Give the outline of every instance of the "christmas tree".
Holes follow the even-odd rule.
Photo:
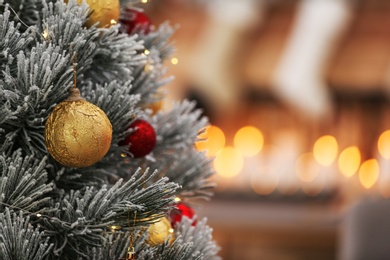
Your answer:
[[[211,228],[206,225],[206,219],[197,219],[191,203],[200,198],[205,199],[211,197],[213,184],[208,179],[213,173],[209,159],[194,149],[194,143],[208,122],[193,103],[185,100],[175,103],[170,110],[154,109],[165,95],[161,88],[171,80],[163,63],[172,53],[173,48],[168,41],[174,30],[167,24],[156,26],[150,22],[134,0],[67,1],[59,0],[0,0],[0,207],[0,260],[80,259],[218,259],[218,247],[212,239]]]

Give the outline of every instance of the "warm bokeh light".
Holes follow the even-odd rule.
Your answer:
[[[198,151],[206,151],[206,155],[209,156],[215,156],[219,150],[221,150],[225,145],[225,136],[223,132],[220,128],[216,126],[210,125],[205,128],[205,131],[198,136],[201,139],[205,139],[207,140],[195,142],[195,144]]]
[[[274,168],[268,167],[263,167],[251,175],[251,183],[250,183],[253,190],[257,193],[261,195],[268,195],[272,193],[276,188],[279,180],[278,176]]]
[[[390,159],[390,130],[385,130],[380,136],[377,144],[379,152],[385,159]]]
[[[359,179],[361,184],[367,189],[371,188],[376,182],[379,176],[379,165],[376,159],[371,159],[364,161],[361,165],[359,171]]]
[[[338,166],[340,171],[344,176],[349,177],[353,176],[357,171],[359,168],[361,161],[361,155],[359,150],[358,147],[354,146],[350,146],[345,149],[341,152],[339,157],[338,160]]]
[[[262,135],[261,131],[256,128],[252,126],[245,126],[238,130],[234,137],[234,144],[235,148],[239,150],[242,154],[244,156],[253,156],[260,152],[263,146],[264,142],[263,133]]]
[[[320,168],[318,164],[316,163],[314,158],[313,153],[308,152],[303,154],[297,159],[295,167],[296,173],[300,180],[305,182],[309,182],[313,181],[315,177],[319,174]]]
[[[173,65],[177,65],[179,61],[178,58],[173,58],[172,57],[171,62]]]
[[[338,148],[338,144],[334,136],[326,135],[316,139],[318,140],[314,143],[313,150],[314,157],[318,163],[324,166],[328,166],[332,164],[336,158],[337,156]]]
[[[110,20],[111,25],[116,25],[117,23],[117,21],[113,19]]]
[[[145,49],[143,53],[147,56],[148,55],[150,54],[150,50],[146,49]]]
[[[239,173],[242,169],[244,164],[244,160],[240,152],[233,147],[225,147],[218,152],[214,161],[214,167],[217,173],[222,176],[228,178],[234,177],[235,176],[239,174]]]

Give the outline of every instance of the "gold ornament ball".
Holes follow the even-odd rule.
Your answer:
[[[112,137],[112,125],[104,112],[100,108],[81,98],[78,89],[73,88],[68,99],[57,105],[50,114],[45,125],[45,141],[47,149],[54,159],[65,166],[79,168],[91,166],[103,158],[110,148]]]
[[[148,108],[152,110],[152,114],[154,115],[155,114],[162,110],[164,105],[162,100],[158,101],[155,101],[157,102],[150,104]]]
[[[91,12],[89,17],[85,25],[89,27],[98,22],[99,22],[98,26],[102,28],[109,26],[118,22],[120,15],[120,0],[85,0],[89,6]],[[78,3],[81,4],[83,0],[77,0]]]
[[[170,243],[171,242],[173,241],[173,230],[169,220],[165,217],[163,217],[157,222],[150,225],[148,229],[149,237],[147,241],[147,243],[151,246],[155,246],[164,243],[168,238],[171,235]]]

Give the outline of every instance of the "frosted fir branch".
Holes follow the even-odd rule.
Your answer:
[[[89,249],[87,254],[90,256],[91,260],[99,260],[116,259],[125,258],[120,256],[127,254],[126,253],[129,242],[129,239],[123,234],[115,233],[113,234],[107,234],[105,237],[105,241],[102,247],[93,247]],[[81,260],[83,258],[77,258]]]
[[[22,22],[27,25],[29,26],[33,25],[37,23],[39,19],[39,10],[41,10],[42,5],[42,1],[40,0],[5,0],[4,3],[9,4],[16,13],[16,14],[12,13],[11,15],[12,19],[16,22]],[[24,28],[22,29],[26,29],[28,28]]]
[[[177,238],[175,242],[179,245],[183,244],[192,243],[193,246],[191,248],[183,259],[192,259],[215,260],[219,260],[221,259],[217,254],[220,249],[216,242],[212,240],[212,230],[207,224],[207,219],[205,218],[197,222],[196,226],[192,226],[193,221],[184,216],[183,216],[182,220],[175,229],[175,235]]]
[[[74,0],[70,0],[68,4],[63,3],[59,1],[54,4],[50,3],[45,5],[43,12],[43,20],[40,26],[42,32],[46,31],[49,35],[48,40],[53,44],[60,46],[60,48],[72,54],[72,58],[77,53],[77,69],[79,81],[90,81],[101,84],[115,80],[125,82],[132,79],[132,69],[144,61],[144,57],[138,54],[143,48],[142,42],[135,36],[130,37],[125,34],[119,34],[119,25],[108,28],[99,28],[92,26],[88,28],[82,26],[86,20],[90,11],[86,3],[79,5]]]
[[[10,15],[11,13],[8,7],[4,7],[0,6],[0,10],[5,9],[3,13],[0,16],[0,72],[0,81],[3,77],[2,73],[8,65],[8,69],[13,73],[16,69],[15,63],[16,59],[15,59],[18,52],[27,49],[27,46],[32,42],[33,38],[27,33],[20,33],[19,30],[21,26],[19,22],[15,27],[14,22],[10,22]],[[4,95],[0,95],[1,100]]]
[[[190,252],[193,246],[193,243],[189,242],[190,243],[180,243],[177,239],[171,246],[168,241],[167,241],[161,245],[155,255],[151,257],[149,257],[145,259],[171,260],[169,259],[188,260],[202,260],[201,256],[197,255],[193,256],[189,256],[189,252]]]
[[[174,34],[175,30],[176,29],[171,26],[170,26],[168,22],[165,22],[158,27],[157,30],[151,32],[145,35],[145,34],[140,33],[140,39],[142,39],[144,43],[145,49],[151,50],[156,49],[154,50],[158,50],[160,60],[164,60],[170,56],[175,52],[175,48],[173,46],[169,41],[173,34]]]
[[[162,65],[162,61],[159,56],[159,52],[155,49],[151,49],[149,54],[147,56],[147,62],[137,67],[134,72],[134,78],[132,92],[134,94],[138,94],[141,96],[141,100],[140,105],[146,107],[150,104],[156,102],[158,98],[156,94],[158,89],[163,86],[172,81],[172,77],[164,77],[168,70]]]
[[[201,117],[201,110],[195,110],[195,102],[191,102],[186,100],[180,103],[175,103],[173,107],[170,111],[158,113],[153,119],[156,126],[158,141],[154,151],[155,157],[163,156],[178,152],[183,149],[188,149],[188,147],[192,147],[197,138],[198,132],[207,125],[208,121],[206,117]]]
[[[52,44],[57,46],[64,52],[70,54],[71,57],[68,61],[68,65],[71,66],[71,60],[76,61],[78,77],[80,81],[82,77],[82,74],[88,70],[92,65],[94,57],[96,54],[96,42],[101,32],[95,27],[87,28],[83,26],[88,17],[89,11],[88,5],[84,2],[81,4],[77,4],[75,0],[69,0],[68,5],[61,1],[45,3],[42,12],[42,20],[39,25],[40,30],[43,35],[44,32],[47,36],[46,40]]]
[[[135,67],[145,63],[145,57],[139,53],[145,48],[136,35],[132,36],[128,36],[127,34],[119,34],[118,25],[105,29],[99,29],[100,35],[96,42],[96,47],[92,63],[89,70],[88,69],[85,73],[86,78],[91,79],[95,82],[100,83],[108,82],[115,80],[122,82],[127,82],[133,78],[133,71]]]
[[[130,180],[122,184],[121,180],[109,189],[105,185],[99,190],[87,187],[85,190],[72,191],[59,200],[53,201],[54,208],[40,211],[51,218],[42,218],[40,225],[45,228],[46,233],[54,244],[54,254],[63,259],[70,259],[79,256],[85,257],[89,247],[101,247],[104,242],[103,232],[112,224],[124,226],[128,224],[128,218],[134,218],[135,213],[137,217],[136,226],[149,224],[167,213],[172,207],[174,200],[174,194],[179,185],[168,182],[167,178],[163,178],[149,186],[146,184],[155,173],[151,174],[138,171]]]
[[[45,170],[46,163],[46,159],[39,161],[32,156],[23,157],[21,151],[19,150],[14,152],[11,156],[0,155],[0,211],[4,210],[5,206],[3,205],[9,205],[9,206],[19,210],[29,211],[38,210],[40,206],[41,206],[50,200],[50,198],[45,196],[53,189],[53,185],[47,182],[47,174]]]
[[[82,168],[78,169],[74,168],[66,168],[61,165],[57,162],[54,159],[50,158],[50,163],[52,167],[49,172],[49,178],[54,181],[55,181],[57,189],[68,191],[72,189],[82,189],[87,186],[92,187],[100,187],[105,184],[112,174],[108,170],[103,167],[102,169],[94,167],[90,168]],[[118,180],[118,178],[115,179]]]
[[[13,148],[20,148],[28,154],[40,154],[41,158],[46,152],[43,135],[44,127],[44,123],[52,107],[64,99],[68,94],[68,90],[71,86],[71,79],[72,71],[67,65],[68,57],[64,56],[57,47],[43,43],[39,43],[27,54],[21,51],[17,56],[17,74],[13,76],[7,68],[5,74],[3,90],[8,92],[5,109],[12,112],[0,126],[7,131],[7,136],[14,136],[17,145]]]
[[[48,238],[45,239],[44,234],[37,229],[39,228],[34,229],[29,223],[29,217],[24,218],[21,211],[18,215],[14,213],[12,215],[10,211],[7,207],[0,215],[0,259],[4,260],[8,259],[29,260],[40,260],[49,259],[49,258],[53,245],[48,243]]]
[[[214,183],[209,180],[209,179],[214,173],[211,162],[213,160],[192,148],[179,153],[175,153],[170,157],[163,160],[157,157],[155,162],[152,161],[148,163],[148,167],[155,167],[160,166],[162,174],[167,177],[173,182],[177,183],[182,187],[177,192],[177,196],[184,198],[200,198],[208,200],[213,194]],[[191,160],[187,159],[191,157]]]

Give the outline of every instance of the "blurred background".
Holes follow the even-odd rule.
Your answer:
[[[172,39],[177,51],[168,63],[169,73],[176,78],[168,87],[171,99],[193,99],[209,118],[211,125],[202,136],[208,138],[207,142],[197,143],[197,149],[207,152],[207,156],[215,156],[214,167],[217,173],[213,178],[218,185],[212,200],[195,207],[199,217],[207,216],[214,231],[214,236],[222,248],[220,254],[223,259],[317,259],[390,259],[386,243],[390,238],[390,204],[387,200],[390,192],[390,0],[211,0],[168,0],[150,1],[144,0],[146,13],[155,25],[167,21],[178,28]]]

